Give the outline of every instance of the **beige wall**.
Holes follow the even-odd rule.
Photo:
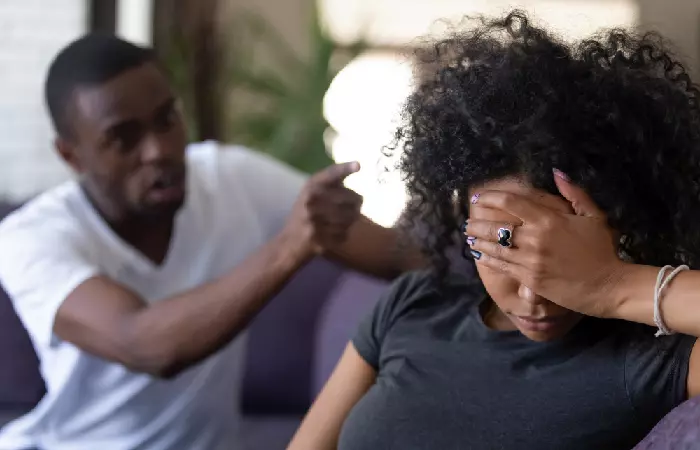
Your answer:
[[[302,54],[308,49],[308,34],[311,12],[312,0],[222,0],[224,7],[223,17],[230,17],[241,9],[251,11],[261,15],[266,20],[280,33],[295,50]]]
[[[85,1],[79,0],[62,0],[58,2],[48,2],[41,0],[0,0],[0,59],[3,63],[0,73],[0,161],[0,199],[22,201],[69,178],[69,171],[63,162],[59,160],[53,147],[54,133],[49,121],[43,98],[43,84],[49,64],[62,47],[85,31],[86,21]]]
[[[697,82],[700,75],[700,0],[637,0],[640,11],[640,21],[642,26],[656,29],[676,44],[680,54],[688,63],[695,76]]]
[[[680,54],[689,64],[694,73],[700,75],[700,0],[636,0],[639,6],[641,25],[648,28],[654,28],[670,39],[676,44]],[[310,6],[313,0],[224,0],[227,9],[232,13],[238,8],[246,8],[256,11],[270,21],[297,51],[304,51],[308,44],[307,35]],[[422,0],[430,4],[432,0]]]

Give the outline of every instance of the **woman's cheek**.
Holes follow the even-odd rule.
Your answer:
[[[508,299],[517,296],[519,286],[517,281],[493,269],[491,269],[477,263],[477,269],[480,277],[489,295],[499,306]]]

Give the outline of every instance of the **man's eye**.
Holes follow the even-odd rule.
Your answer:
[[[157,116],[154,124],[157,131],[161,132],[168,131],[176,122],[178,118],[178,114],[176,109],[173,107],[171,107]]]
[[[141,137],[141,133],[136,130],[123,130],[118,133],[114,133],[109,136],[106,141],[106,145],[108,148],[122,152],[127,152],[136,147]]]

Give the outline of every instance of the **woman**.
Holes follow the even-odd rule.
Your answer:
[[[290,445],[289,449],[621,449],[633,447],[666,413],[691,396],[700,394],[700,351],[695,351],[700,328],[700,312],[691,310],[692,300],[680,287],[692,274],[666,270],[657,287],[658,266],[700,266],[700,113],[696,89],[657,36],[636,37],[618,30],[572,47],[561,43],[517,12],[441,41],[419,55],[424,68],[421,81],[405,106],[405,124],[396,135],[403,152],[400,165],[413,200],[406,209],[409,218],[427,223],[430,233],[424,244],[434,263],[432,272],[410,274],[397,281],[362,325]],[[473,257],[479,277],[475,280],[451,274],[445,252],[454,233],[467,217],[465,255]],[[576,189],[551,173],[558,167],[597,204],[560,195],[555,182]],[[680,333],[655,337],[653,324]],[[655,294],[663,315],[654,318]]]

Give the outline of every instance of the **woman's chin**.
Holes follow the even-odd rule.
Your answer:
[[[560,339],[570,332],[579,321],[581,317],[566,317],[565,320],[549,321],[531,321],[514,316],[508,316],[520,333],[532,341],[541,342],[546,342]]]
[[[564,336],[566,333],[541,332],[534,332],[529,330],[525,330],[521,328],[518,328],[521,334],[522,334],[530,340],[537,342],[547,342],[556,340]]]

